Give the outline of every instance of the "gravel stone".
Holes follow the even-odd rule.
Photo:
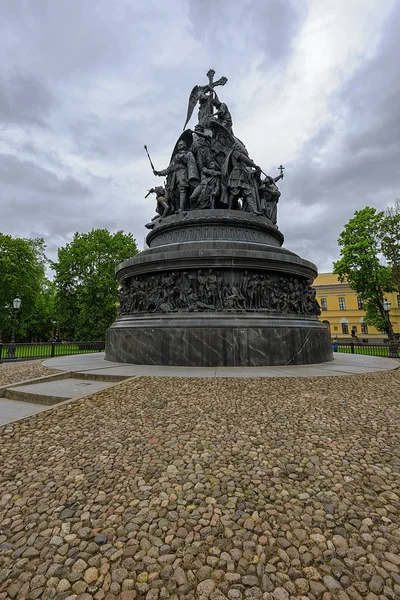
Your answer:
[[[369,587],[372,592],[376,594],[380,594],[382,590],[384,585],[384,581],[380,575],[374,574],[371,579],[369,583]]]
[[[244,575],[242,578],[242,583],[247,586],[256,586],[258,583],[258,578],[257,576],[249,575]]]
[[[58,584],[57,587],[57,592],[60,593],[64,592],[70,589],[71,587],[71,583],[66,579],[61,579]]]
[[[183,585],[187,583],[187,577],[185,571],[179,566],[175,569],[174,573],[174,577],[178,585]]]
[[[208,579],[201,582],[197,585],[197,593],[200,595],[204,595],[208,597],[212,594],[216,587],[216,583],[212,579]]]
[[[55,600],[168,600],[244,600],[248,598],[268,600],[349,600],[400,598],[400,505],[399,484],[400,444],[400,371],[331,378],[221,379],[137,378],[91,396],[0,428],[0,600],[48,598]],[[23,365],[18,365],[19,380],[25,379]],[[1,377],[13,365],[0,365]]]
[[[276,600],[289,600],[290,597],[288,591],[282,587],[278,587],[274,590],[273,594],[273,598]]]
[[[84,575],[84,579],[87,584],[90,584],[96,581],[98,577],[98,572],[97,568],[93,567],[91,567],[85,571]]]
[[[49,368],[42,365],[42,361],[38,360],[34,360],[32,361],[25,361],[20,363],[16,362],[8,363],[2,363],[0,366],[0,386],[3,386],[37,378],[55,374],[61,372],[58,370]]]
[[[340,583],[331,576],[327,575],[323,577],[323,580],[324,584],[328,590],[332,591],[333,590],[337,590],[341,589],[341,587]]]

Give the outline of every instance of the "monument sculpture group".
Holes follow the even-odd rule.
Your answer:
[[[277,205],[280,195],[276,182],[283,177],[283,165],[279,167],[281,174],[274,178],[263,173],[260,167],[252,161],[245,146],[233,133],[233,121],[227,105],[219,100],[214,87],[226,84],[227,80],[224,76],[214,83],[214,71],[210,70],[207,74],[209,82],[206,86],[195,86],[190,95],[185,128],[192,115],[195,107],[198,102],[198,122],[193,131],[187,128],[179,138],[173,151],[170,163],[165,170],[156,171],[149,156],[154,175],[166,177],[166,187],[159,186],[148,191],[157,195],[157,210],[159,218],[185,211],[225,208],[232,210],[241,210],[266,217],[276,224],[277,220]],[[153,219],[147,228],[153,228],[155,224]]]
[[[164,184],[152,187],[146,196],[156,195],[156,214],[146,226],[150,231],[147,237],[148,249],[118,266],[117,275],[121,284],[119,317],[107,332],[106,357],[110,360],[143,364],[198,366],[248,366],[316,363],[332,359],[329,331],[318,319],[320,310],[311,284],[318,273],[314,265],[282,247],[283,237],[277,226],[277,208],[280,192],[276,184],[283,176],[284,167],[280,165],[277,177],[268,176],[251,158],[244,144],[234,134],[232,117],[227,105],[219,99],[216,88],[227,83],[225,76],[214,82],[215,71],[209,70],[207,84],[195,86],[190,94],[184,130],[176,142],[169,165],[164,170],[156,170],[145,146],[154,175],[164,178]],[[193,129],[186,128],[197,105],[197,122]]]

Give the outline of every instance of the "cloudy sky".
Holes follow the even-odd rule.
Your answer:
[[[278,174],[277,165],[286,166],[278,220],[287,248],[316,263],[320,271],[330,271],[338,253],[336,240],[353,212],[369,204],[383,210],[400,195],[400,1],[392,0],[150,0],[0,0],[0,232],[23,237],[45,237],[50,258],[55,258],[58,247],[71,240],[73,234],[99,227],[133,232],[141,249],[146,235],[145,223],[154,215],[154,199],[143,199],[147,189],[161,181],[152,174],[142,145],[147,144],[157,169],[166,168],[173,147],[184,126],[189,92],[195,84],[205,84],[207,70],[214,67],[217,78],[225,74],[229,81],[219,94],[231,110],[236,135],[245,142],[251,157],[270,175]]]

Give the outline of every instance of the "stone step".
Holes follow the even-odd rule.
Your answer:
[[[25,384],[23,385],[11,386],[3,390],[3,397],[12,400],[48,405],[53,405],[66,400],[88,394],[98,392],[111,386],[121,379],[117,379],[113,378],[106,381],[91,377],[84,376],[79,378],[75,377],[70,377],[56,380]]]

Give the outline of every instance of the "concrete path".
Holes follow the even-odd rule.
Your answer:
[[[40,396],[44,395],[62,398],[72,398],[81,396],[81,395],[99,391],[108,387],[114,384],[106,382],[81,380],[73,378],[59,380],[46,382],[34,383],[26,385],[16,386],[10,386],[8,390]]]
[[[84,380],[70,377],[58,380],[35,382],[24,385],[11,385],[3,391],[4,396],[0,398],[0,426],[8,424],[28,416],[47,410],[54,405],[62,403],[71,399],[76,398],[103,390],[115,384],[115,382]]]
[[[400,364],[399,360],[380,357],[335,353],[333,361],[313,365],[291,366],[257,367],[190,367],[146,365],[136,365],[106,361],[103,353],[95,353],[54,358],[43,361],[45,366],[78,374],[83,373],[87,374],[118,375],[127,377],[138,376],[200,377],[239,377],[243,378],[266,377],[305,377],[336,376],[375,372],[396,369]]]
[[[48,406],[23,402],[4,398],[0,398],[0,427],[7,424],[28,416],[34,414],[48,410]]]

